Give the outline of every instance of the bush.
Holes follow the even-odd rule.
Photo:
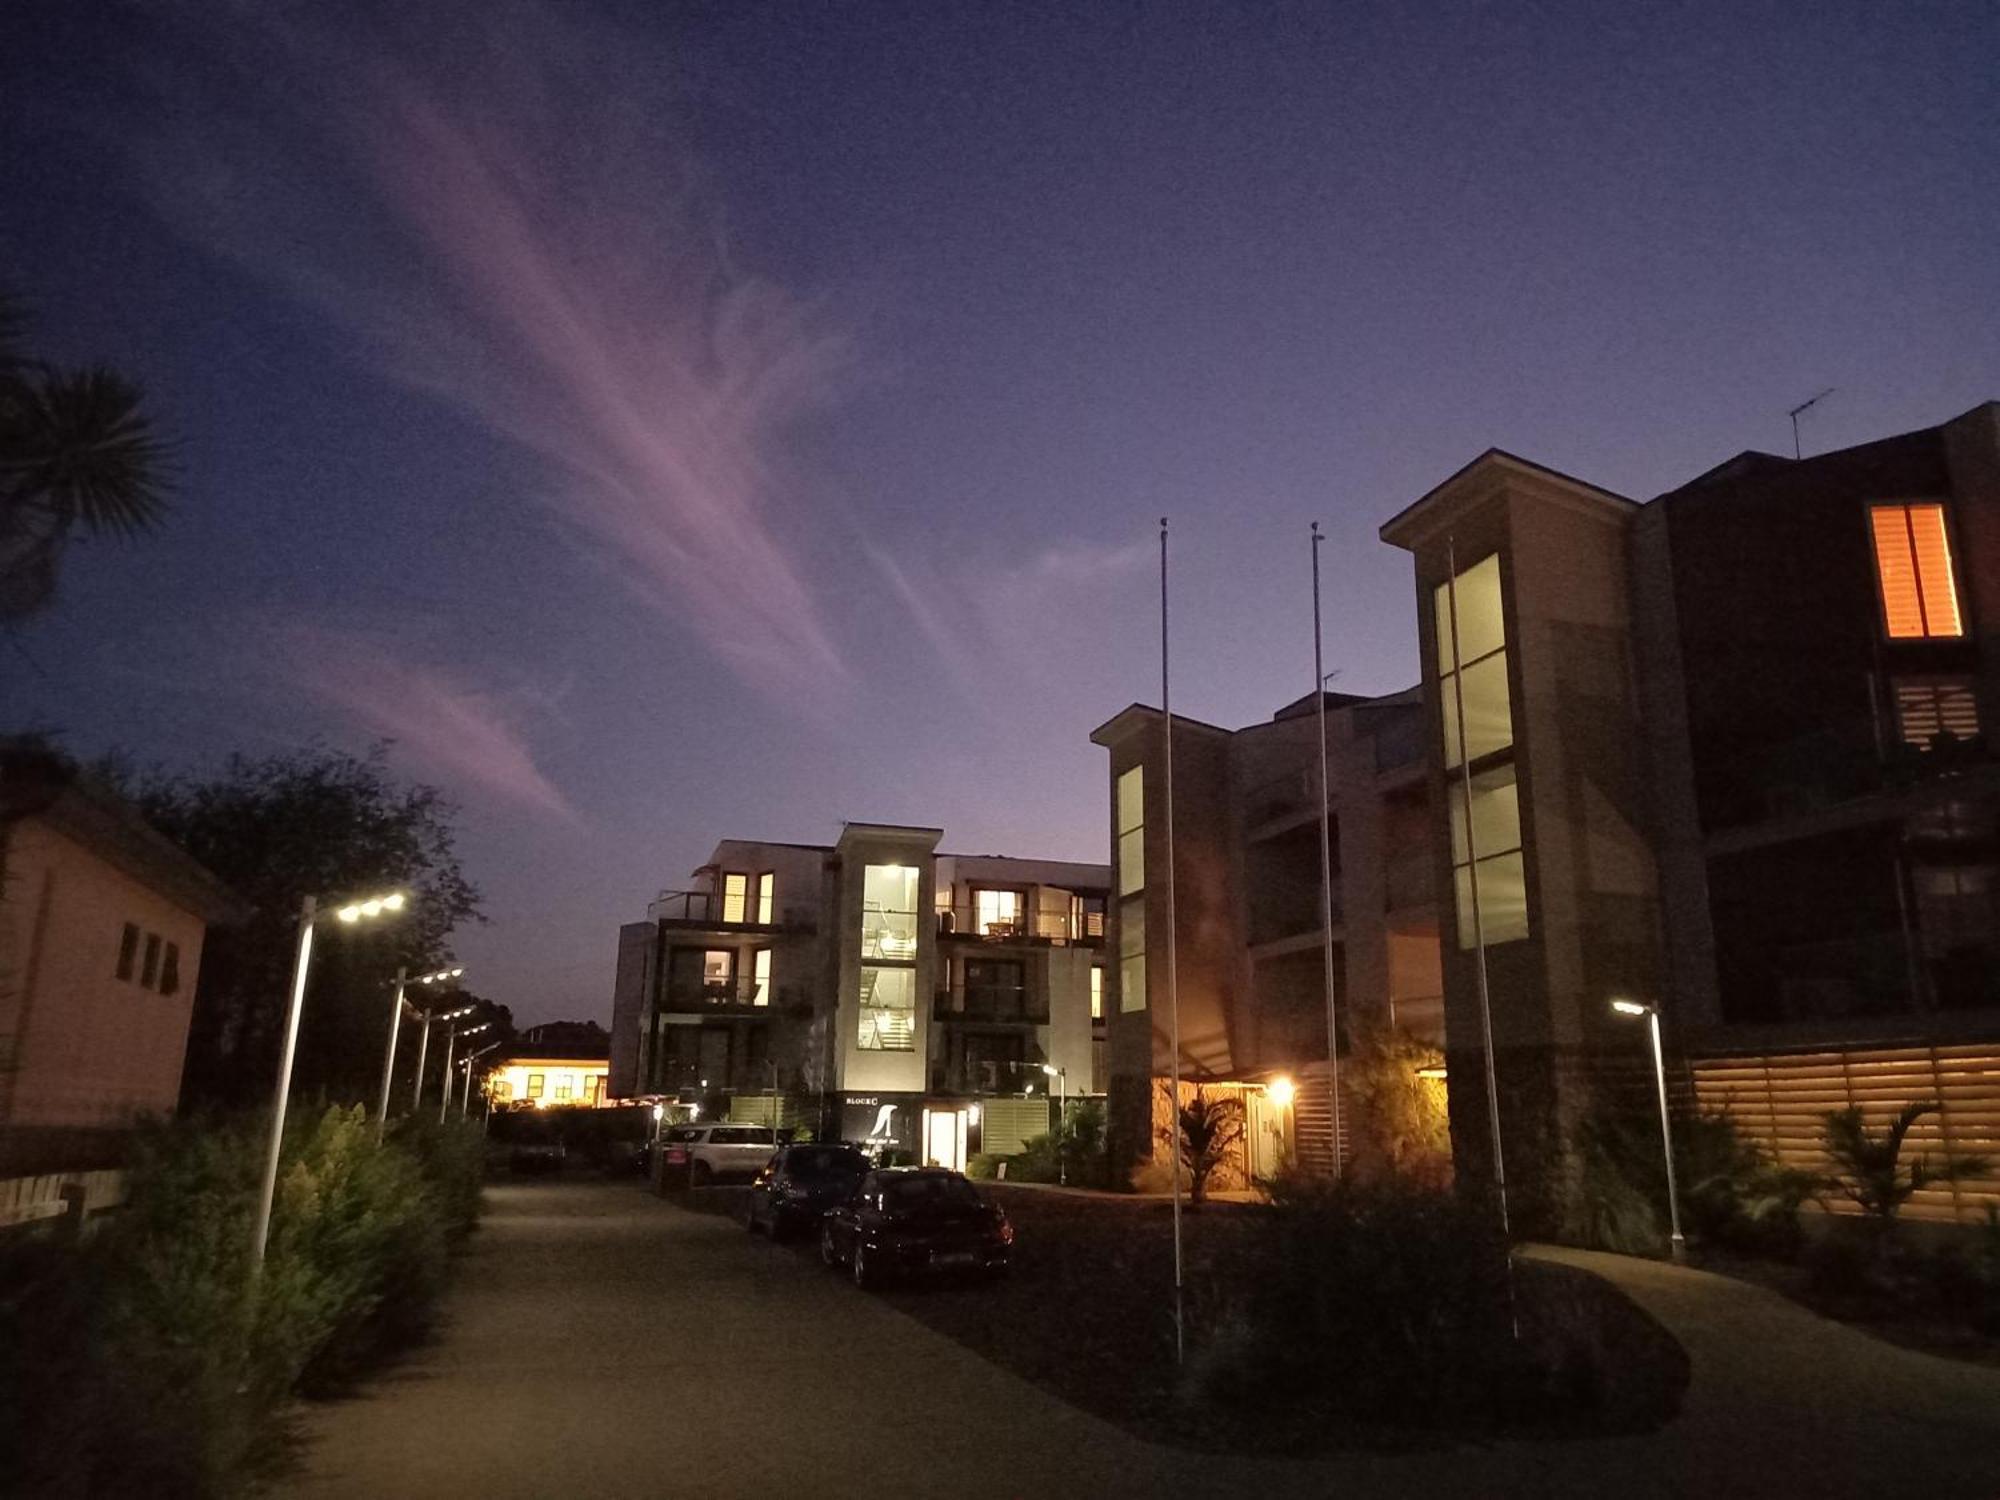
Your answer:
[[[416,1149],[402,1130],[383,1146],[361,1110],[333,1109],[297,1120],[287,1132],[266,1260],[252,1281],[249,1250],[266,1137],[255,1120],[167,1125],[142,1135],[130,1172],[126,1208],[95,1238],[84,1245],[15,1244],[0,1267],[0,1439],[0,1449],[19,1456],[9,1477],[36,1492],[215,1496],[241,1492],[284,1451],[283,1408],[294,1392],[336,1384],[425,1331],[443,1286],[447,1241],[476,1187],[476,1156],[447,1135]]]
[[[1480,1406],[1505,1385],[1520,1356],[1511,1336],[1506,1252],[1491,1216],[1474,1210],[1455,1195],[1392,1179],[1345,1183],[1287,1195],[1262,1216],[1242,1256],[1226,1267],[1227,1284],[1203,1289],[1208,1316],[1191,1376],[1194,1396],[1239,1405],[1269,1400],[1272,1390],[1288,1390],[1349,1417],[1407,1422],[1414,1415],[1446,1421]]]
[[[1397,1027],[1364,1030],[1357,1038],[1351,1055],[1341,1063],[1342,1092],[1354,1100],[1352,1169],[1361,1175],[1390,1174],[1431,1187],[1447,1187],[1453,1178],[1446,1087],[1442,1076],[1424,1076],[1427,1071],[1441,1070],[1446,1058],[1437,1047]]]

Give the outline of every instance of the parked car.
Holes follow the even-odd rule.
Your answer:
[[[748,1227],[751,1233],[766,1227],[775,1241],[790,1231],[817,1222],[826,1211],[847,1200],[869,1168],[868,1158],[856,1147],[843,1144],[800,1144],[781,1146],[753,1180],[748,1209]]]
[[[848,1200],[831,1209],[821,1220],[821,1257],[830,1266],[846,1265],[858,1286],[872,1288],[897,1275],[964,1272],[998,1274],[1006,1271],[1015,1235],[1002,1209],[986,1202],[963,1174],[939,1168],[900,1168],[869,1171]]]
[[[662,1137],[664,1168],[670,1178],[685,1172],[690,1185],[699,1188],[724,1177],[748,1178],[756,1175],[778,1144],[777,1132],[771,1127],[720,1122],[698,1122],[670,1127]]]

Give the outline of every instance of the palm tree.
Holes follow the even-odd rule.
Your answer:
[[[1943,1109],[1941,1101],[1914,1101],[1905,1106],[1883,1135],[1877,1137],[1867,1129],[1861,1107],[1830,1112],[1823,1116],[1823,1149],[1836,1168],[1829,1185],[1857,1206],[1885,1250],[1902,1208],[1912,1195],[1929,1187],[1987,1174],[1991,1163],[1986,1156],[1964,1154],[1936,1159],[1920,1154],[1906,1166],[1901,1160],[1907,1135],[1920,1118]]]
[[[142,391],[133,381],[104,366],[65,371],[30,355],[24,347],[26,323],[19,301],[0,293],[0,622],[16,622],[46,607],[54,596],[62,552],[75,530],[93,536],[129,536],[152,528],[165,516],[169,484],[165,450],[142,409]]]

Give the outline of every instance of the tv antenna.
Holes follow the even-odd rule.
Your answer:
[[[1834,393],[1836,388],[1827,388],[1789,411],[1794,439],[1795,461],[1801,457],[1799,433],[1799,419],[1800,415]]]

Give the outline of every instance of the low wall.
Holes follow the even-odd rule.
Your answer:
[[[0,1231],[55,1220],[73,1214],[81,1221],[92,1215],[119,1206],[125,1198],[125,1171],[113,1169],[49,1174],[0,1179]]]

